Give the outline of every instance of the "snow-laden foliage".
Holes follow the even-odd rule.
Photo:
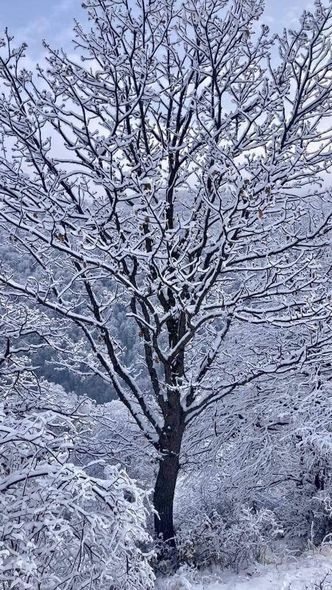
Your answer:
[[[315,544],[322,542],[332,531],[331,515],[327,509],[332,493],[331,467],[332,459],[332,394],[329,361],[310,368],[306,367],[295,376],[261,383],[259,387],[246,392],[246,413],[243,412],[244,400],[235,398],[216,410],[209,420],[213,425],[210,432],[196,433],[194,460],[186,465],[184,480],[180,480],[176,509],[178,522],[186,529],[192,527],[193,515],[198,506],[206,515],[216,511],[227,528],[239,520],[237,515],[243,506],[248,506],[254,514],[265,508],[272,512],[282,533],[285,547],[302,549],[308,541]],[[271,551],[274,544],[270,543]]]
[[[222,567],[232,567],[237,569],[247,566],[257,560],[264,561],[265,554],[275,539],[283,533],[272,511],[264,509],[255,511],[243,507],[235,507],[227,517],[227,521],[215,511],[209,516],[201,512],[195,515],[193,519],[178,531],[178,544],[180,561],[200,568],[218,564]]]
[[[149,562],[149,537],[145,531],[146,511],[146,496],[128,476],[124,470],[116,466],[106,467],[103,479],[89,475],[89,466],[81,467],[74,463],[76,447],[88,435],[91,405],[88,400],[71,399],[61,390],[45,383],[39,386],[26,375],[24,382],[11,387],[5,382],[1,387],[0,420],[1,465],[0,470],[0,573],[1,587],[5,590],[17,588],[24,590],[78,590],[83,588],[125,590],[139,589],[146,590],[153,587],[153,577]]]
[[[57,362],[83,376],[98,375],[126,407],[159,462],[154,494],[156,533],[174,544],[173,500],[179,473],[196,460],[198,449],[214,444],[210,436],[215,428],[223,457],[233,457],[233,448],[251,430],[258,435],[257,450],[261,444],[261,431],[271,438],[279,401],[274,392],[280,390],[285,374],[290,382],[307,365],[324,362],[326,330],[331,320],[329,241],[331,226],[331,192],[322,186],[332,163],[331,142],[332,88],[330,38],[332,30],[332,7],[316,0],[314,13],[306,11],[296,29],[272,36],[264,22],[262,0],[218,0],[214,1],[138,0],[134,10],[127,0],[85,0],[89,26],[75,25],[76,56],[48,47],[47,66],[32,73],[23,69],[25,47],[17,48],[8,34],[3,41],[0,60],[0,223],[3,242],[33,260],[36,272],[25,278],[9,259],[0,269],[0,282],[17,304],[45,309],[46,318],[58,318],[40,337],[53,349]],[[252,449],[243,441],[239,465],[250,466]],[[262,386],[268,391],[263,419],[260,412]]]

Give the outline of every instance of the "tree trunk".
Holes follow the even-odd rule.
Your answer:
[[[180,453],[184,427],[180,416],[178,415],[179,420],[172,421],[173,427],[166,425],[162,436],[159,442],[160,450],[162,456],[160,460],[158,473],[155,485],[154,494],[154,507],[157,512],[155,515],[155,533],[170,547],[176,547],[173,513],[174,499],[177,479],[180,466]]]
[[[155,531],[158,536],[169,545],[175,547],[175,536],[173,514],[173,509],[176,483],[179,470],[179,458],[175,455],[166,455],[160,462],[160,464],[155,486],[154,495],[154,506],[157,513],[155,516]]]
[[[185,428],[185,422],[183,409],[181,405],[181,394],[179,389],[184,373],[184,350],[180,348],[176,357],[165,369],[165,382],[167,386],[167,401],[163,401],[162,406],[164,421],[164,426],[159,439],[158,449],[161,455],[159,465],[159,469],[155,485],[154,495],[155,521],[155,533],[170,547],[176,548],[173,512],[175,492],[180,465],[180,455],[182,440]],[[173,317],[169,318],[167,324],[170,347],[174,348],[185,334],[186,316],[182,311],[179,318]],[[172,292],[170,295],[170,310],[175,304]]]

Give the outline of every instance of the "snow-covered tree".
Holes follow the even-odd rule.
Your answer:
[[[81,588],[127,590],[134,588],[147,589],[153,587],[153,576],[149,561],[149,537],[145,531],[146,509],[146,496],[128,476],[124,470],[116,466],[106,468],[103,480],[89,475],[89,466],[82,468],[73,462],[76,439],[80,437],[80,428],[87,429],[88,417],[86,403],[69,401],[67,394],[60,395],[44,385],[36,389],[27,377],[11,390],[1,387],[2,399],[0,409],[0,441],[1,445],[0,496],[0,576],[2,588],[9,590],[13,588],[51,590],[55,588],[77,590]]]
[[[77,53],[73,55],[49,48],[47,65],[34,76],[23,69],[25,48],[16,48],[9,36],[4,40],[0,68],[1,83],[0,118],[2,149],[0,162],[1,232],[8,244],[24,250],[36,263],[36,274],[24,281],[10,264],[1,268],[0,280],[9,294],[62,318],[47,339],[70,369],[95,374],[110,384],[160,458],[154,496],[156,532],[171,543],[174,538],[173,499],[180,466],[190,448],[188,433],[205,431],[207,417],[229,397],[241,399],[245,413],[245,392],[265,378],[293,373],[319,350],[321,335],[318,322],[329,322],[330,310],[327,294],[329,265],[324,254],[331,229],[331,194],[319,186],[332,162],[330,118],[332,113],[330,35],[332,28],[332,9],[317,0],[315,13],[305,12],[297,29],[272,38],[266,25],[259,26],[263,8],[262,0],[216,0],[210,1],[138,0],[134,7],[128,0],[86,0],[85,5],[92,26],[75,26]],[[135,343],[135,355],[128,354],[112,317],[119,306],[126,306],[130,337]],[[77,327],[82,339],[71,339],[70,323]]]
[[[2,589],[77,590],[81,588],[125,590],[153,588],[154,579],[150,563],[151,542],[146,530],[148,497],[118,464],[110,465],[101,449],[93,443],[93,434],[100,419],[97,408],[91,400],[68,395],[61,387],[36,379],[31,364],[24,354],[34,349],[26,343],[41,318],[35,310],[25,310],[24,321],[16,306],[0,297],[1,346],[3,350],[0,360],[0,578]],[[93,475],[97,467],[100,477]]]

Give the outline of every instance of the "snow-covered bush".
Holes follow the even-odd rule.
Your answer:
[[[215,564],[225,567],[233,567],[237,568],[247,565],[255,560],[264,560],[264,553],[267,546],[281,533],[276,520],[272,512],[267,510],[261,510],[256,512],[244,507],[239,507],[232,513],[232,521],[228,521],[215,511],[210,515],[202,514],[196,517],[196,522],[193,526],[189,523],[183,525],[178,533],[178,539],[180,558],[183,562],[200,567],[204,567]]]
[[[184,443],[184,448],[188,447],[192,462],[185,462],[177,491],[176,518],[181,527],[194,520],[198,505],[207,515],[216,509],[227,526],[232,524],[234,506],[247,506],[255,513],[265,510],[273,512],[284,533],[284,542],[278,545],[282,552],[288,549],[304,550],[308,543],[319,545],[332,530],[332,519],[322,498],[332,497],[332,479],[331,475],[332,453],[332,408],[331,367],[329,362],[313,363],[297,374],[265,379],[238,395],[226,400],[206,419],[197,424]],[[325,358],[330,359],[331,348],[326,347]],[[212,424],[208,430],[206,424]]]
[[[315,585],[314,590],[331,590],[332,588],[332,576],[330,575],[326,575],[320,582]]]
[[[27,374],[16,382],[2,381],[0,401],[0,443],[1,453],[0,476],[0,577],[3,590],[19,589],[24,590],[75,590],[83,588],[94,590],[147,590],[153,587],[154,578],[149,562],[150,539],[145,530],[146,512],[146,495],[126,473],[124,469],[116,466],[106,466],[103,479],[92,476],[94,465],[79,466],[76,461],[76,451],[82,452],[88,438],[92,402],[69,397],[58,388],[54,390],[46,383],[37,385]]]

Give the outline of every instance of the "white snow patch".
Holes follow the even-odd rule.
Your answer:
[[[185,572],[179,573],[168,579],[157,582],[156,590],[332,590],[332,549],[327,547],[318,551],[308,553],[297,559],[293,558],[278,564],[268,565],[258,565],[238,574],[220,571],[216,573]]]

